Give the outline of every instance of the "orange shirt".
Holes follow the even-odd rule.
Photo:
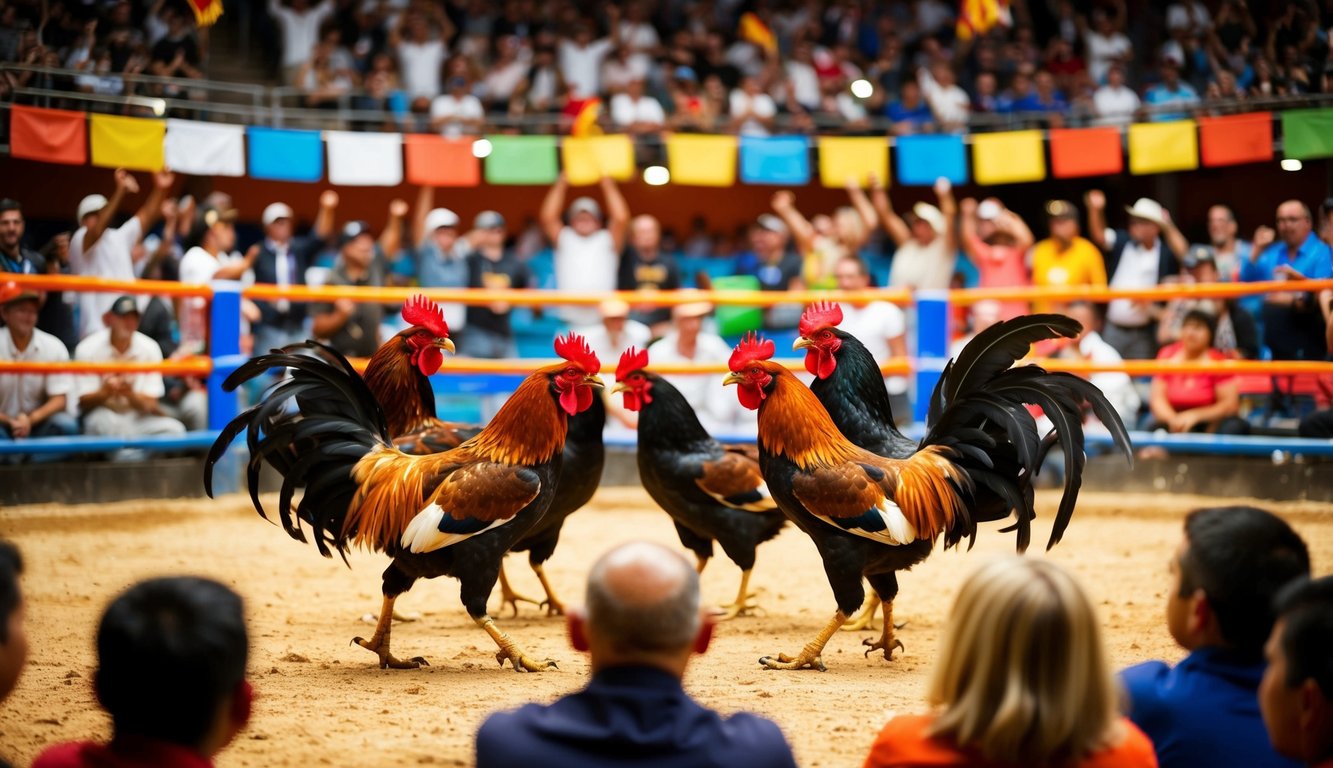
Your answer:
[[[971,766],[975,768],[1011,768],[1000,764],[989,763],[973,753],[959,748],[946,740],[927,736],[927,730],[933,720],[933,715],[898,716],[888,722],[877,737],[865,762],[865,768],[931,768],[947,766]],[[1125,729],[1125,737],[1121,743],[1089,756],[1075,764],[1070,768],[1154,768],[1158,765],[1152,744],[1142,732],[1128,720],[1122,718],[1121,722]]]
[[[1105,287],[1108,282],[1102,252],[1090,241],[1081,237],[1075,237],[1068,248],[1062,251],[1056,239],[1050,238],[1038,242],[1033,248],[1032,261],[1032,284],[1036,286],[1071,286],[1084,285]],[[1038,302],[1034,307],[1035,312],[1051,312],[1050,302]]]

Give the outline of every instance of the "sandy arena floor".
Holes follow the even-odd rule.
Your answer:
[[[356,554],[351,570],[257,518],[245,497],[220,501],[140,502],[72,507],[36,506],[0,509],[0,534],[20,544],[29,566],[24,581],[31,660],[18,689],[0,709],[0,754],[24,766],[45,744],[108,732],[90,689],[95,624],[106,600],[137,579],[160,574],[193,573],[214,577],[236,588],[247,600],[252,638],[251,675],[259,697],[252,726],[220,757],[220,766],[424,764],[470,765],[472,733],[489,712],[534,700],[548,701],[585,684],[587,660],[567,646],[562,619],[539,616],[531,605],[500,624],[534,656],[556,658],[560,670],[525,676],[495,665],[492,642],[467,618],[458,601],[456,580],[421,582],[398,603],[423,618],[396,626],[392,637],[398,657],[425,656],[433,666],[413,671],[381,671],[370,653],[347,642],[372,630],[361,618],[379,608],[381,555]],[[766,672],[755,663],[760,655],[796,651],[823,625],[834,607],[817,555],[808,539],[793,528],[761,548],[753,582],[766,613],[723,624],[709,653],[696,661],[687,678],[689,692],[716,709],[757,711],[781,723],[803,766],[856,766],[889,712],[918,709],[945,615],[961,578],[986,558],[1013,550],[1011,536],[984,530],[972,552],[941,552],[901,578],[895,616],[910,623],[899,634],[907,651],[892,663],[862,656],[860,640],[873,632],[841,633],[824,652],[828,672]],[[1097,598],[1115,666],[1152,658],[1180,657],[1163,624],[1166,563],[1179,538],[1181,515],[1195,506],[1229,503],[1222,499],[1087,494],[1062,544],[1048,556],[1076,570]],[[669,521],[638,489],[606,489],[589,508],[572,517],[548,570],[561,596],[578,603],[586,564],[612,543],[638,537],[679,545]],[[1317,574],[1333,570],[1333,506],[1307,504],[1267,505],[1283,514],[1310,543]],[[728,602],[737,588],[738,570],[719,556],[702,578],[706,600]],[[541,594],[525,562],[511,557],[509,569],[519,590]],[[1049,520],[1056,497],[1042,496],[1043,519]],[[1044,526],[1033,541],[1045,542]]]

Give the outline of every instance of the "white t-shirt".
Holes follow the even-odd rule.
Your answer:
[[[665,114],[661,105],[656,99],[645,95],[636,100],[626,94],[618,94],[611,100],[611,114],[613,122],[619,127],[625,127],[637,122],[650,123],[660,125],[665,124]]]
[[[643,63],[639,57],[630,56],[623,62],[614,58],[608,58],[602,68],[601,83],[603,88],[608,92],[615,92],[624,90],[632,79],[647,80],[649,67]]]
[[[432,99],[430,115],[432,120],[444,118],[484,119],[484,110],[480,101],[477,97],[471,94],[466,94],[459,99],[449,94],[443,94]],[[442,130],[442,136],[453,138],[460,136],[465,132],[463,126],[457,123],[447,123]],[[478,128],[470,128],[472,132]]]
[[[179,281],[183,284],[207,284],[211,282],[215,273],[222,267],[222,261],[201,247],[196,246],[189,249],[183,256],[179,265]]]
[[[653,62],[648,52],[660,46],[660,38],[655,28],[650,23],[640,22],[622,21],[620,25],[620,41],[633,52],[630,57],[633,66],[646,72]]]
[[[563,227],[558,237],[554,257],[556,288],[561,291],[586,292],[603,292],[616,290],[618,259],[613,239],[609,231],[603,228],[586,237],[581,236],[569,227]],[[571,325],[592,325],[601,321],[600,313],[596,307],[578,306],[565,306],[560,309],[560,316]]]
[[[895,251],[890,269],[889,286],[895,288],[909,288],[919,290],[947,290],[950,285],[957,257],[956,251],[951,253],[943,236],[938,236],[924,247],[911,238]]]
[[[733,388],[721,386],[722,374],[680,374],[662,376],[679,390],[693,408],[701,423],[710,433],[728,435],[750,435],[757,432],[757,411],[751,411],[741,406]],[[653,364],[674,363],[726,363],[733,349],[718,335],[705,331],[700,332],[695,344],[695,355],[691,360],[678,351],[679,336],[673,331],[648,347],[649,359]]]
[[[282,65],[286,67],[297,67],[309,58],[318,40],[320,27],[326,18],[334,12],[334,3],[330,0],[325,0],[301,13],[281,4],[278,0],[270,0],[268,7],[282,33],[283,42]]]
[[[814,67],[810,64],[793,60],[786,63],[785,67],[789,86],[796,102],[808,109],[817,109],[821,99],[821,90],[818,77]]]
[[[1150,248],[1143,248],[1135,241],[1128,242],[1123,250],[1114,274],[1110,276],[1109,287],[1127,289],[1152,287],[1158,284],[1158,274],[1160,263],[1160,250],[1164,245],[1159,237]],[[1107,306],[1107,320],[1120,326],[1131,327],[1142,327],[1151,320],[1146,302],[1123,299],[1114,299]],[[1114,246],[1114,237],[1108,239],[1108,247]]]
[[[1204,32],[1212,28],[1212,21],[1210,13],[1205,5],[1197,0],[1191,2],[1175,3],[1169,6],[1166,15],[1166,25],[1168,30],[1194,27]]]
[[[483,80],[483,91],[486,98],[491,101],[500,101],[510,99],[519,85],[527,75],[530,65],[525,59],[519,59],[502,66],[491,69]]]
[[[611,52],[612,44],[610,39],[604,38],[591,42],[588,46],[581,48],[572,41],[563,40],[559,43],[558,56],[560,71],[574,98],[585,99],[598,95],[600,91],[600,73],[602,61]]]
[[[651,330],[643,323],[630,319],[626,319],[624,327],[618,338],[612,339],[604,324],[600,323],[578,329],[579,333],[584,336],[593,352],[604,362],[619,360],[622,353],[628,348],[632,346],[638,349],[646,349],[652,335]]]
[[[1115,89],[1107,84],[1098,88],[1094,93],[1093,98],[1095,111],[1099,118],[1096,122],[1101,125],[1126,124],[1132,121],[1135,112],[1140,107],[1141,101],[1137,93],[1133,90],[1124,86]]]
[[[875,301],[859,308],[847,302],[839,303],[843,313],[843,320],[839,328],[857,338],[870,353],[878,364],[884,364],[892,355],[887,341],[903,336],[906,332],[906,316],[900,307],[887,302]],[[907,379],[902,376],[890,376],[885,379],[890,394],[900,394],[907,392]]]
[[[443,40],[429,40],[424,43],[405,41],[399,43],[398,52],[402,84],[409,97],[414,99],[421,97],[432,98],[441,93],[441,72],[442,66],[447,57],[447,47]]]
[[[1100,84],[1104,81],[1113,59],[1117,59],[1132,51],[1132,43],[1123,33],[1115,32],[1108,36],[1103,36],[1094,31],[1088,31],[1086,38],[1086,49],[1089,73],[1094,83]]]
[[[12,374],[0,375],[0,413],[12,417],[35,410],[52,397],[63,394],[68,395],[74,387],[73,377],[67,373],[49,373],[45,374]],[[0,328],[0,360],[49,363],[67,362],[69,358],[68,350],[58,338],[39,329],[35,329],[26,349],[20,352],[14,344],[10,328]]]
[[[970,97],[959,85],[942,86],[926,69],[921,69],[918,74],[918,80],[925,98],[936,117],[940,122],[952,125],[958,125],[967,122],[970,108]]]
[[[87,232],[87,227],[80,227],[71,238],[69,249],[71,272],[80,275],[114,280],[131,281],[136,278],[136,266],[132,258],[132,249],[142,236],[142,225],[138,216],[132,216],[118,228],[107,228],[89,252],[85,252],[83,245]],[[102,317],[117,297],[116,292],[87,292],[78,293],[80,339],[104,327]]]
[[[163,359],[160,347],[149,337],[136,331],[131,338],[130,344],[125,353],[120,353],[111,345],[111,332],[109,328],[104,328],[86,338],[77,345],[74,357],[76,361],[91,362],[125,362],[160,363]],[[162,375],[156,371],[130,374],[119,374],[129,377],[132,391],[138,394],[158,398],[166,394]],[[69,397],[69,410],[75,414],[79,413],[78,402],[80,398],[99,389],[105,377],[116,374],[76,375],[73,391]],[[114,397],[106,400],[103,406],[120,413],[128,412],[133,408],[125,397]]]
[[[729,97],[730,113],[733,117],[748,111],[761,118],[773,118],[776,114],[776,106],[772,98],[767,93],[760,93],[752,96],[739,89],[733,89]],[[769,130],[757,120],[748,117],[740,126],[739,131],[740,135],[769,136]]]

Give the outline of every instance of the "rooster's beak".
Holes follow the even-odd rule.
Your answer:
[[[610,390],[610,394],[617,394],[623,392],[629,391],[629,386],[622,382],[616,382]]]
[[[732,372],[727,375],[722,382],[723,386],[742,383],[745,379],[740,373]]]
[[[595,374],[591,374],[586,376],[583,382],[585,385],[600,389],[604,388],[604,384],[601,378]]]
[[[813,342],[803,336],[796,339],[793,344],[793,350],[798,350],[808,348],[814,346]]]
[[[446,350],[451,353],[456,353],[456,349],[452,340],[447,337],[436,339],[435,346],[439,348]]]

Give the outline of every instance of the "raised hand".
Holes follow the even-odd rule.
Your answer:
[[[1091,210],[1104,210],[1106,205],[1106,201],[1104,193],[1100,190],[1089,190],[1085,196],[1085,200],[1087,207]]]
[[[153,179],[155,186],[159,189],[165,190],[170,188],[175,182],[175,174],[169,169],[165,167],[154,174]]]
[[[117,187],[127,194],[137,194],[139,191],[139,185],[137,180],[133,175],[123,168],[115,169],[114,175]]]
[[[779,211],[791,210],[795,204],[795,194],[789,190],[782,190],[773,194],[771,200],[771,204],[774,210]]]
[[[390,216],[396,218],[400,218],[405,217],[409,210],[409,206],[407,202],[397,198],[390,202],[389,211]]]
[[[339,204],[340,200],[339,195],[335,190],[330,189],[322,192],[319,199],[319,203],[321,207],[332,208],[336,208]]]
[[[1253,263],[1258,258],[1262,251],[1274,242],[1276,238],[1276,233],[1273,228],[1266,226],[1261,226],[1256,229],[1253,238],[1250,259]]]

